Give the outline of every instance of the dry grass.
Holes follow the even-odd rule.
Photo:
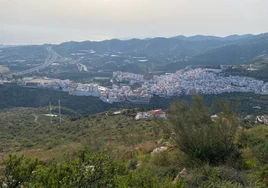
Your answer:
[[[136,150],[144,153],[149,153],[153,151],[154,149],[158,147],[158,144],[157,143],[152,141],[147,141],[149,142],[146,142],[139,144],[135,147]]]
[[[82,145],[79,143],[73,143],[69,144],[63,145],[50,149],[33,149],[25,150],[22,152],[18,152],[17,154],[21,155],[22,153],[25,157],[36,158],[37,158],[43,161],[48,161],[52,159],[56,159],[58,161],[62,161],[65,157],[67,153],[70,154],[72,154],[82,149]]]

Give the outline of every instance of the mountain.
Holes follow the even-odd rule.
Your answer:
[[[230,35],[226,37],[223,38],[223,40],[236,40],[248,38],[253,36],[255,35],[250,34],[247,34],[243,35]]]
[[[121,40],[117,39],[107,40],[99,42],[92,41],[76,42],[71,42],[63,43],[58,46],[54,48],[60,50],[61,53],[65,53],[66,55],[74,50],[79,50],[92,49],[98,53],[116,52],[129,53],[139,53],[151,56],[156,56],[160,53],[169,53],[173,54],[184,53],[180,56],[185,57],[182,55],[192,55],[200,51],[206,50],[213,47],[217,47],[226,44],[226,42],[219,40],[212,40],[208,41],[196,40],[189,41],[187,40],[183,40],[179,38],[168,38],[159,37],[155,38],[143,40],[141,39]]]
[[[227,42],[223,45],[208,49],[208,50],[201,51],[197,54],[190,56],[185,60],[173,62],[168,64],[157,66],[156,70],[161,71],[166,71],[180,69],[189,66],[208,66],[231,65],[237,65],[242,64],[249,63],[259,56],[264,56],[268,54],[268,33],[264,33],[266,34],[262,34],[254,36],[249,35],[241,36],[229,36]],[[230,40],[234,38],[236,40]]]
[[[143,40],[139,39],[123,40],[115,39],[98,42],[93,41],[75,42],[71,42],[63,43],[54,47],[56,51],[66,56],[70,56],[70,54],[83,50],[94,50],[97,54],[112,53],[120,53],[132,55],[140,55],[153,58],[160,64],[175,63],[183,61],[187,58],[188,62],[190,57],[198,61],[204,61],[213,62],[216,64],[229,64],[245,62],[259,55],[264,51],[266,51],[267,40],[267,34],[255,35],[232,35],[225,37],[208,36],[198,35],[190,37],[180,36],[169,38],[165,38],[161,37]],[[240,61],[239,58],[243,58]]]
[[[222,40],[223,38],[215,36],[211,36],[199,35],[191,36],[187,37],[183,35],[178,35],[180,36],[176,36],[172,38],[182,39],[181,40],[193,41],[197,41],[212,40]]]
[[[250,34],[240,35],[234,34],[236,35],[230,35],[225,37],[221,37],[208,35],[209,36],[202,35],[198,35],[186,37],[186,36],[181,35],[173,37],[171,38],[182,39],[180,40],[195,41],[201,41],[212,40],[216,40],[229,41],[243,39],[248,38],[254,35]]]
[[[266,34],[262,34],[254,37],[244,38],[243,37],[239,40],[238,40],[233,43],[210,50],[198,55],[193,57],[193,59],[200,61],[205,61],[210,63],[221,64],[240,64],[249,62],[256,57],[261,55],[264,54],[268,53],[268,33]]]
[[[257,35],[232,35],[225,37],[209,36],[199,35],[188,37],[180,35],[175,37],[167,38],[162,37],[141,39],[120,40],[116,39],[100,41],[89,41],[77,42],[73,41],[67,42],[57,45],[51,47],[66,60],[65,63],[60,63],[61,67],[50,67],[45,74],[40,73],[39,76],[48,76],[58,78],[58,72],[62,73],[60,78],[68,79],[71,73],[81,80],[84,73],[89,80],[96,73],[119,71],[138,73],[143,74],[149,72],[168,72],[173,71],[190,66],[217,66],[225,64],[229,65],[249,63],[257,57],[268,53],[268,33]],[[17,60],[27,56],[26,60],[31,60],[31,64],[36,64],[36,60],[41,63],[46,57],[47,53],[45,49],[48,45],[41,46],[27,46],[23,47],[9,48],[3,51],[9,59],[0,59],[0,64],[8,67],[11,71],[21,69],[23,69],[23,64],[13,63]],[[87,73],[78,70],[75,64],[78,61],[89,68]]]

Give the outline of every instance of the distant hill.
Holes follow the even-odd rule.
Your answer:
[[[155,59],[155,63],[158,65],[166,65],[174,63],[177,64],[183,64],[182,68],[190,64],[198,65],[207,65],[234,64],[244,63],[259,55],[264,51],[268,51],[267,34],[254,35],[248,34],[246,35],[232,35],[225,37],[208,36],[198,35],[189,37],[181,36],[183,35],[170,38],[149,38],[145,40],[138,39],[124,40],[112,39],[114,40],[107,40],[99,42],[88,41],[80,42],[71,42],[63,43],[54,47],[56,51],[66,56],[79,51],[80,50],[94,50],[97,54],[112,53],[117,53],[149,57]]]
[[[251,34],[246,34],[244,35],[232,35],[224,37],[213,36],[209,35],[207,36],[203,35],[199,35],[191,36],[187,37],[183,35],[178,35],[180,36],[171,37],[174,38],[183,40],[192,41],[201,41],[212,40],[216,40],[229,41],[243,39],[248,38],[254,36]]]
[[[238,64],[245,63],[250,61],[256,57],[263,54],[264,53],[268,53],[268,34],[264,34],[256,36],[247,38],[242,38],[238,40],[233,43],[213,49],[193,57],[193,59],[200,61],[204,60],[211,63],[220,64]]]
[[[189,66],[217,66],[225,64],[230,65],[235,65],[249,63],[257,57],[262,56],[268,54],[268,33],[254,36],[249,35],[243,36],[237,37],[239,36],[229,36],[227,41],[230,41],[224,45],[213,48],[199,53],[190,57],[184,60],[162,65],[161,65],[155,69],[161,71],[175,70],[183,68]],[[236,40],[228,40],[232,38]]]
[[[190,66],[218,66],[223,64],[232,65],[237,65],[251,62],[258,56],[267,54],[268,50],[268,33],[257,35],[248,34],[244,35],[232,35],[225,37],[209,36],[199,35],[188,37],[182,35],[169,38],[158,37],[154,38],[138,39],[122,40],[116,39],[100,41],[89,41],[77,42],[73,41],[67,42],[57,45],[53,45],[53,49],[68,61],[65,65],[57,69],[63,75],[71,76],[70,74],[76,75],[83,74],[88,74],[87,77],[91,78],[90,74],[106,72],[120,71],[137,73],[158,72],[168,72],[173,71]],[[46,44],[42,46],[30,46],[11,48],[3,51],[11,62],[18,59],[29,59],[33,64],[38,57],[38,62],[45,59],[47,54],[45,50]],[[0,64],[7,66],[11,70],[23,69],[23,64],[16,64],[12,66],[4,58]],[[78,71],[76,65],[72,62],[77,60],[84,65],[88,67],[90,71],[87,73]],[[46,74],[46,76],[55,77],[53,73],[56,69],[54,66],[54,70],[50,69],[50,75]]]
[[[187,56],[191,56],[202,51],[208,50],[208,49],[220,46],[225,44],[225,42],[219,40],[209,41],[203,42],[205,41],[187,41],[179,39],[173,38],[155,38],[146,40],[136,39],[126,40],[124,41],[116,39],[111,40],[107,40],[99,42],[86,41],[84,42],[71,42],[63,43],[53,48],[63,55],[67,56],[71,54],[80,50],[86,50],[91,49],[95,51],[99,54],[108,53],[125,53],[135,55],[143,55],[151,57],[158,59],[158,58],[165,59],[165,57],[173,56],[179,58],[184,58]]]

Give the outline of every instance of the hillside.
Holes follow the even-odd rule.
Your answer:
[[[99,150],[101,148],[110,148],[131,147],[148,141],[152,141],[158,139],[159,135],[155,135],[159,128],[153,121],[136,121],[134,120],[137,110],[133,109],[128,111],[123,114],[115,116],[111,116],[104,112],[92,115],[79,116],[74,114],[62,117],[62,122],[60,123],[58,117],[47,117],[48,108],[15,108],[1,112],[0,113],[0,123],[1,134],[0,132],[1,143],[0,150],[2,154],[12,152],[17,152],[26,150],[48,150],[59,146],[73,144],[83,145],[85,144],[90,148]],[[57,114],[57,108],[53,107],[52,113]]]
[[[169,71],[184,68],[188,66],[197,67],[216,67],[220,65],[238,65],[242,64],[249,63],[259,56],[267,55],[268,47],[268,34],[260,34],[262,35],[252,36],[235,40],[227,44],[211,49],[204,51],[189,57],[185,60],[183,60],[156,67],[156,70],[161,71]]]
[[[267,43],[268,41],[267,34],[254,35],[234,35],[222,38],[220,37],[197,35],[199,36],[187,37],[181,36],[169,38],[154,38],[145,40],[135,39],[123,41],[119,40],[110,40],[99,42],[92,42],[88,41],[79,43],[77,42],[68,42],[55,47],[59,52],[67,56],[73,53],[77,53],[78,51],[89,50],[94,50],[94,52],[100,54],[105,53],[124,54],[128,54],[132,56],[142,56],[148,58],[153,58],[154,62],[146,62],[154,66],[161,66],[159,65],[170,66],[174,63],[175,69],[183,68],[190,65],[203,66],[208,66],[226,64],[239,64],[247,62],[267,51]],[[161,67],[155,69],[161,71]],[[168,70],[172,70],[171,66]]]
[[[267,54],[264,53],[251,61],[249,63],[240,65],[233,68],[228,68],[225,72],[226,75],[245,76],[246,76],[262,80],[266,82],[268,81],[267,75],[268,73],[268,58]]]
[[[31,187],[35,185],[54,187],[58,185],[72,187],[77,185],[76,178],[83,177],[84,181],[79,181],[84,187],[111,185],[111,187],[205,187],[213,186],[220,187],[267,187],[267,140],[268,130],[267,126],[255,124],[252,128],[248,129],[243,128],[244,124],[233,117],[229,107],[227,113],[222,113],[230,121],[222,121],[218,119],[212,122],[206,107],[199,103],[187,104],[182,101],[171,106],[168,116],[168,121],[155,119],[135,121],[133,118],[138,109],[127,110],[122,114],[113,116],[108,112],[83,116],[64,116],[60,124],[58,118],[52,118],[52,124],[49,117],[43,116],[47,109],[43,108],[17,108],[4,111],[0,113],[1,145],[1,154],[5,160],[1,161],[0,182],[10,185],[17,182],[20,187]],[[176,138],[178,131],[187,131],[180,137],[185,139],[188,150],[181,146]],[[96,169],[89,174],[84,165],[93,165]],[[23,154],[26,158],[13,155],[6,156],[11,152],[18,155]],[[192,148],[193,143],[197,144],[199,152]],[[28,160],[27,157],[38,157],[40,160]],[[191,131],[195,126],[199,126],[202,130]],[[176,129],[177,126],[183,126],[187,129]],[[189,135],[192,142],[187,141]],[[231,122],[228,127],[223,125]],[[227,140],[232,136],[231,143]],[[243,127],[237,129],[238,124]],[[214,132],[215,128],[220,131]],[[8,177],[14,180],[9,181]],[[228,139],[224,141],[226,135]],[[93,178],[97,176],[97,181]],[[231,104],[226,103],[227,107]],[[6,175],[2,176],[4,171]],[[206,139],[202,139],[204,135]]]

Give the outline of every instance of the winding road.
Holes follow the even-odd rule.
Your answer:
[[[36,67],[23,71],[11,74],[14,75],[18,76],[34,72],[40,69],[42,69],[50,65],[55,62],[55,61],[59,56],[61,59],[60,55],[53,50],[52,51],[51,47],[49,47],[45,49],[47,50],[49,54],[47,59],[46,59],[45,63],[42,64]]]

